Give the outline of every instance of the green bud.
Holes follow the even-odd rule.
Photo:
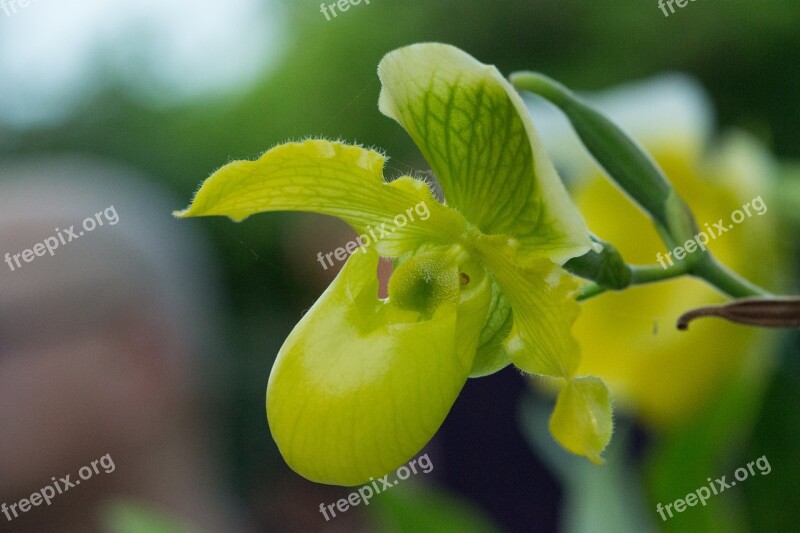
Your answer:
[[[632,271],[623,259],[620,253],[611,245],[592,236],[592,240],[602,248],[599,252],[593,249],[582,256],[571,259],[563,267],[572,274],[592,281],[605,288],[613,290],[621,290],[629,286],[632,280]]]
[[[596,161],[617,184],[646,212],[653,218],[668,245],[684,242],[693,236],[696,224],[690,211],[674,190],[663,172],[641,146],[609,119],[574,95],[568,88],[541,74],[530,72],[518,72],[510,77],[512,83],[517,89],[533,92],[543,97],[555,105],[566,115],[584,145]]]

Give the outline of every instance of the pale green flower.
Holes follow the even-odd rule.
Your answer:
[[[387,184],[383,176],[384,156],[374,150],[322,140],[282,144],[255,161],[236,161],[223,167],[206,180],[189,207],[178,216],[225,215],[237,221],[264,211],[306,211],[337,216],[365,237],[382,227],[392,230],[350,257],[339,275],[293,330],[278,354],[267,389],[267,414],[273,436],[287,464],[306,478],[323,483],[358,485],[407,463],[436,433],[468,378],[492,373],[512,363],[524,371],[558,378],[566,383],[551,420],[551,433],[569,450],[597,462],[611,435],[611,409],[606,387],[598,378],[575,376],[580,354],[570,331],[578,312],[573,280],[559,265],[586,252],[591,246],[585,225],[543,150],[520,97],[494,67],[482,64],[453,46],[420,43],[388,53],[378,68],[381,81],[380,110],[403,126],[421,149],[440,182],[447,204],[438,203],[425,183],[406,176]],[[379,300],[376,271],[379,255],[396,259],[387,299]],[[402,224],[401,216],[422,201],[428,206],[430,217]]]

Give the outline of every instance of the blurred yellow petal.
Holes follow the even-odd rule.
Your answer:
[[[680,332],[675,327],[678,317],[689,309],[726,301],[717,291],[697,279],[682,278],[665,283],[634,287],[619,293],[609,293],[583,303],[581,314],[575,325],[574,334],[580,342],[583,356],[578,372],[602,376],[611,388],[618,405],[639,412],[650,423],[663,427],[674,426],[700,410],[712,400],[720,385],[738,371],[756,347],[762,345],[757,357],[762,361],[753,368],[765,368],[768,350],[762,344],[770,333],[714,321],[699,322],[688,332]],[[653,154],[680,193],[691,206],[700,225],[729,218],[732,211],[760,194],[770,206],[771,170],[768,155],[751,140],[734,135],[703,160],[695,160],[696,149],[686,153],[682,139],[670,146],[663,141]],[[596,234],[615,245],[629,263],[652,264],[666,249],[647,219],[613,186],[596,173],[586,184],[575,191],[576,200]],[[774,287],[780,262],[776,249],[777,220],[767,215],[753,217],[708,244],[709,249],[726,265],[762,286]]]

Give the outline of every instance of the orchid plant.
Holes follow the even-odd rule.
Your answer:
[[[570,331],[580,309],[579,301],[608,291],[685,274],[700,276],[731,296],[759,296],[765,292],[738,277],[703,252],[670,268],[628,266],[613,248],[590,234],[542,146],[516,87],[545,95],[567,114],[589,151],[638,205],[650,215],[668,245],[689,239],[695,226],[691,213],[650,158],[621,131],[558,84],[538,74],[523,73],[506,80],[498,71],[450,45],[425,43],[394,50],[381,61],[378,72],[382,85],[378,109],[405,128],[429,163],[444,193],[445,203],[437,201],[428,183],[407,175],[390,182],[383,175],[386,156],[372,149],[320,139],[286,143],[272,148],[255,161],[233,161],[211,175],[179,217],[225,215],[236,221],[266,211],[306,211],[339,217],[360,234],[389,224],[394,230],[350,256],[340,273],[288,336],[277,357],[267,387],[266,411],[272,435],[289,467],[313,482],[353,486],[379,477],[407,462],[435,435],[468,378],[490,375],[511,364],[524,372],[549,377],[561,386],[549,424],[551,435],[567,450],[597,463],[612,434],[612,410],[608,389],[598,377],[576,375],[581,353]],[[377,265],[380,257],[393,258],[394,266],[385,300],[378,297]],[[405,224],[396,219],[422,201],[429,207],[430,217]]]

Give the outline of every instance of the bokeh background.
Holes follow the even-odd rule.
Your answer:
[[[0,164],[0,185],[14,173],[7,169],[65,157],[99,161],[135,171],[183,209],[202,179],[231,159],[253,158],[277,143],[309,137],[338,138],[384,149],[391,156],[386,173],[393,177],[429,168],[403,129],[377,111],[377,63],[387,51],[413,42],[438,41],[454,44],[504,72],[537,69],[580,91],[601,91],[668,73],[684,73],[705,95],[703,131],[674,129],[668,115],[651,115],[641,106],[641,132],[667,131],[674,142],[653,142],[652,150],[705,221],[713,222],[760,193],[768,202],[770,214],[745,224],[720,245],[719,255],[773,291],[796,294],[800,195],[800,5],[794,0],[697,0],[666,18],[654,2],[559,0],[372,0],[326,21],[318,2],[303,0],[56,2],[41,0],[8,15],[0,10]],[[761,334],[730,325],[703,326],[687,340],[668,333],[674,313],[694,304],[699,285],[672,284],[657,293],[639,292],[625,300],[609,294],[607,308],[588,310],[614,319],[581,326],[581,342],[590,354],[593,372],[610,375],[629,395],[620,395],[615,440],[604,471],[550,448],[544,415],[552,398],[514,368],[468,383],[441,430],[427,448],[434,469],[326,523],[318,505],[346,498],[351,489],[314,485],[286,468],[268,432],[263,398],[271,365],[284,338],[336,274],[316,263],[317,252],[333,250],[352,238],[345,224],[316,215],[282,214],[255,216],[239,225],[222,218],[163,222],[190,226],[207,240],[216,278],[213,322],[220,338],[199,348],[203,437],[219,473],[219,490],[253,531],[795,531],[794,509],[800,498],[800,462],[796,458],[800,419],[800,336],[792,332]],[[651,236],[643,219],[630,219],[614,194],[592,183],[601,179],[594,169],[573,165],[569,150],[556,159],[571,182],[592,228],[641,262],[638,250]],[[773,469],[666,522],[659,518],[654,505],[667,503],[765,454]],[[35,522],[0,520],[0,530],[59,530],[60,512],[41,507]],[[194,519],[192,505],[176,510],[165,504],[159,513]],[[15,501],[27,492],[11,492],[0,476],[0,500]],[[114,183],[100,194],[99,207],[115,204]],[[79,171],[63,172],[58,179],[83,184]],[[17,429],[0,416],[0,440]],[[0,374],[13,372],[0,351]],[[0,388],[0,402],[20,401]],[[94,380],[125,379],[98,372]],[[628,363],[639,365],[637,372],[618,371]],[[53,372],[38,383],[46,393]],[[1,272],[12,285],[15,272]],[[78,465],[100,456],[89,453]]]

